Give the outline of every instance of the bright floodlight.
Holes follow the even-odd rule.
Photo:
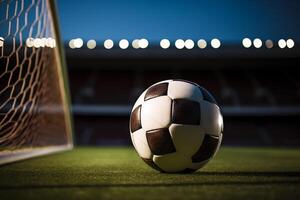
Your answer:
[[[53,41],[54,39],[50,37],[48,39],[47,37],[45,43],[46,47],[48,47],[53,48],[53,44],[54,42]],[[72,39],[69,43],[69,47],[72,40],[72,44],[74,47]]]
[[[258,38],[257,38],[253,40],[253,44],[255,48],[260,48],[262,45],[262,41]]]
[[[42,40],[39,38],[35,38],[33,42],[33,46],[36,48],[38,48],[42,46]]]
[[[192,49],[194,47],[194,43],[193,40],[189,39],[188,38],[185,42],[185,47],[188,49]]]
[[[113,40],[109,39],[108,39],[104,41],[104,47],[107,49],[111,49],[114,45],[114,44]]]
[[[71,47],[76,48],[75,44],[74,43],[76,39],[71,39],[69,43],[69,45],[72,45],[69,47],[73,48]]]
[[[143,48],[147,48],[149,44],[148,40],[146,39],[140,39],[138,43],[139,47],[145,49]]]
[[[47,38],[41,38],[41,47],[48,47],[47,44]]]
[[[44,38],[41,38],[41,43],[40,47],[45,47],[46,45],[46,40],[48,39]]]
[[[75,48],[81,48],[83,45],[83,40],[80,38],[78,38],[74,40],[74,44]]]
[[[272,40],[269,39],[265,41],[265,44],[268,49],[273,48],[274,45]]]
[[[4,38],[2,37],[0,37],[0,47],[3,47],[4,43]]]
[[[32,38],[28,38],[26,41],[26,46],[31,48],[32,46],[33,48],[34,40],[33,38]]]
[[[185,45],[185,43],[182,39],[178,39],[175,41],[175,45],[177,49],[183,49]]]
[[[198,40],[197,44],[200,49],[202,49],[206,48],[207,44],[207,42],[203,39],[199,39],[201,40]]]
[[[160,42],[160,44],[161,48],[166,49],[170,47],[170,41],[167,39],[162,39]]]
[[[248,38],[244,38],[242,41],[243,46],[246,48],[247,48],[251,47],[252,43],[250,39]]]
[[[46,37],[44,41],[44,39],[42,39],[43,43],[46,43],[44,44],[42,44],[42,48],[43,46],[44,45],[48,47],[52,48],[56,47],[56,43],[55,39],[51,38],[47,38],[46,40]]]
[[[90,49],[94,49],[96,46],[96,41],[92,39],[87,42],[87,47]]]
[[[74,39],[71,39],[69,42],[69,47],[72,49],[76,48],[75,47],[74,43]]]
[[[136,39],[132,41],[132,47],[136,49],[140,48],[139,43],[139,39]]]
[[[292,39],[288,39],[286,42],[287,47],[289,48],[293,48],[294,46],[294,41]]]
[[[218,48],[222,45],[221,44],[220,40],[215,38],[216,39],[212,39],[211,42],[211,46],[214,48]]]
[[[123,39],[119,41],[119,47],[122,49],[127,49],[129,45],[129,44],[128,40],[124,39]]]
[[[285,48],[286,46],[286,41],[284,39],[280,39],[278,42],[278,46],[281,48]]]

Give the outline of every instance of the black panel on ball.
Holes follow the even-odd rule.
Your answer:
[[[192,156],[192,162],[202,162],[211,158],[215,152],[217,148],[219,140],[219,138],[217,137],[206,134],[204,138],[201,146],[197,152]]]
[[[142,128],[141,123],[141,105],[137,107],[132,111],[130,118],[130,130],[132,133],[141,128]]]
[[[200,125],[201,115],[201,113],[200,104],[197,102],[185,99],[176,99],[172,101],[172,123],[180,124],[193,125]]]
[[[166,128],[162,129],[151,130],[146,132],[146,136],[149,147],[151,151],[154,155],[162,155],[175,152],[176,150],[174,145],[170,134],[168,129]]]
[[[156,97],[163,96],[167,95],[168,87],[168,83],[161,83],[156,85],[155,85],[149,88],[146,93],[144,99],[145,101]]]

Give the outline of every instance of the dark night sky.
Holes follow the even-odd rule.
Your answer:
[[[79,37],[86,39],[94,38],[100,41],[108,38],[115,39],[122,39],[146,38],[152,41],[157,41],[163,38],[168,38],[172,40],[179,38],[183,38],[200,39],[198,38],[210,39],[216,37],[224,41],[233,43],[238,42],[244,37],[268,39],[291,38],[299,41],[300,37],[300,1],[268,0],[245,0],[241,1],[235,0],[204,1],[186,0],[120,0],[88,0],[84,1],[80,0],[59,0],[58,5],[62,35],[65,40],[72,38]]]

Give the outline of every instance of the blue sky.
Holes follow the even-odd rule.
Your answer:
[[[258,37],[264,39],[292,38],[295,40],[300,40],[300,1],[268,0],[245,0],[241,1],[235,0],[213,0],[209,1],[195,0],[122,0],[57,0],[62,34],[64,40],[68,40],[72,38],[79,37],[86,39],[90,39],[103,40],[109,38],[117,40],[123,38],[129,39],[140,38],[146,38],[152,41],[158,41],[163,38],[168,38],[172,40],[179,38],[188,39],[186,38],[197,39],[201,38],[208,39],[217,37],[226,42],[240,42],[241,38],[248,37],[253,38]]]

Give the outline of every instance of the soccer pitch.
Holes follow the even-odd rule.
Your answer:
[[[266,148],[222,147],[216,157],[200,171],[190,174],[166,174],[157,172],[149,167],[140,159],[132,148],[126,147],[78,147],[74,150],[54,155],[36,158],[0,167],[0,190],[1,200],[8,199],[121,199],[235,199],[299,199],[300,195],[300,149]]]

